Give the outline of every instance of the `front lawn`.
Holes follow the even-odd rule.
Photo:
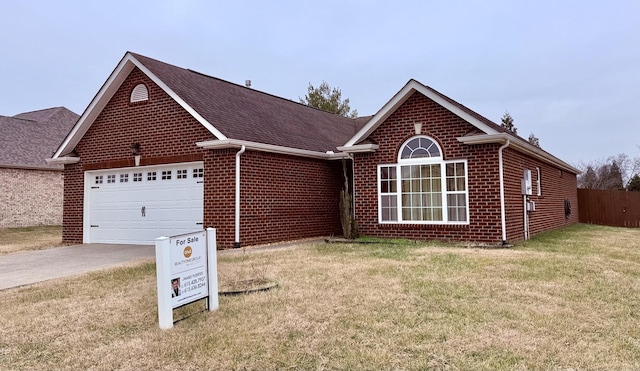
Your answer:
[[[199,369],[339,369],[490,370],[537,369],[600,369],[613,370],[640,369],[640,230],[584,225],[575,225],[559,231],[542,234],[511,249],[473,249],[439,243],[305,244],[292,249],[221,255],[219,261],[221,283],[264,275],[278,281],[279,287],[271,291],[239,296],[221,296],[219,312],[205,312],[202,301],[176,311],[173,317],[181,319],[171,331],[158,329],[154,263],[150,262],[136,266],[109,270],[0,292],[0,369]]]
[[[62,240],[62,226],[35,226],[33,227],[7,228],[0,228],[0,255],[28,250],[38,250],[61,246],[63,245]]]

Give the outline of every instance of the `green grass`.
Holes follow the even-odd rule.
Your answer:
[[[220,310],[206,313],[203,301],[175,310],[176,327],[167,331],[158,329],[154,263],[114,269],[0,292],[0,369],[225,369],[338,369],[477,370],[579,370],[640,369],[640,230],[578,225],[541,235],[508,249],[472,249],[438,243],[421,243],[309,244],[291,249],[219,256],[220,283],[260,275],[278,280],[281,286],[268,292],[239,296],[220,296]]]

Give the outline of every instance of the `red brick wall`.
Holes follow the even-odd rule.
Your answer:
[[[536,203],[536,210],[529,214],[529,226],[530,236],[543,231],[553,229],[578,222],[577,181],[576,175],[559,169],[509,148],[504,150],[505,182],[505,193],[507,205],[507,236],[509,241],[524,239],[524,203],[521,191],[521,181],[525,169],[531,170],[533,195],[528,198]],[[567,218],[565,217],[564,206],[564,199],[569,199],[572,207],[571,215]],[[541,196],[537,196],[537,175],[536,166],[541,169]]]
[[[496,243],[502,241],[498,150],[500,145],[491,144],[468,146],[455,139],[470,132],[474,127],[441,106],[419,93],[414,93],[411,97],[368,137],[381,146],[375,153],[356,154],[354,159],[355,203],[356,218],[362,234],[384,237],[430,240],[463,240]],[[396,163],[400,146],[408,139],[415,135],[414,123],[422,123],[422,134],[434,138],[440,146],[445,160],[466,159],[468,164],[469,202],[469,225],[378,224],[377,165]],[[543,195],[540,199],[542,209],[533,216],[531,221],[533,233],[570,223],[577,222],[577,213],[568,220],[564,220],[564,210],[559,219],[557,204],[559,199],[572,198],[572,204],[577,206],[575,175],[564,173],[564,178],[556,179],[553,168],[511,150],[505,150],[507,217],[507,240],[522,240],[523,216],[520,183],[524,168],[528,166],[535,172],[535,166],[543,167]]]
[[[204,161],[205,174],[204,193],[204,225],[217,228],[219,247],[227,248],[233,247],[235,226],[235,149],[219,150],[205,150],[196,146],[195,142],[215,139],[206,129],[139,70],[135,69],[121,86],[76,147],[75,151],[81,158],[80,163],[65,166],[63,238],[66,242],[82,243],[84,171],[110,168],[134,166],[131,143],[141,143],[141,166],[191,161]],[[335,234],[340,231],[339,216],[337,208],[340,178],[335,169],[341,163],[267,154],[247,151],[242,157],[241,242],[244,246],[306,237]],[[149,91],[149,102],[129,104],[131,90],[139,83],[145,83]]]
[[[81,158],[79,164],[65,165],[65,185],[63,223],[63,240],[67,242],[82,243],[82,231],[84,180],[84,171],[102,169],[135,166],[131,147],[132,143],[141,143],[141,165],[151,165],[202,160],[206,151],[196,146],[195,142],[213,139],[212,135],[200,124],[161,89],[136,68],[130,74],[85,134],[74,150]],[[130,94],[134,87],[140,83],[145,83],[149,92],[149,98],[147,102],[130,103]]]
[[[241,157],[241,233],[240,237],[242,245],[251,245],[274,241],[290,240],[317,236],[342,235],[342,231],[339,216],[339,195],[342,182],[342,161],[326,161],[260,152],[247,151]]]

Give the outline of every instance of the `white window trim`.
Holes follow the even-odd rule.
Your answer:
[[[408,224],[431,225],[470,225],[470,220],[468,163],[466,159],[444,161],[440,158],[422,158],[420,159],[402,160],[401,162],[393,164],[379,164],[377,167],[377,178],[378,222],[381,224]],[[442,213],[443,221],[424,221],[402,220],[402,170],[402,166],[418,165],[419,164],[430,165],[437,164],[441,164]],[[394,221],[382,220],[382,198],[383,194],[381,188],[381,167],[396,167],[396,190],[395,194],[398,220]],[[465,191],[446,191],[446,165],[452,163],[464,163],[465,173]],[[448,221],[448,210],[447,195],[452,194],[461,194],[465,194],[466,210],[467,216],[466,221]],[[393,193],[386,193],[383,195],[393,195]]]
[[[537,196],[541,196],[542,195],[541,184],[541,171],[540,167],[536,167],[537,175],[536,181],[537,189]]]

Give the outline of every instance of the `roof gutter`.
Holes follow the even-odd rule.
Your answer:
[[[506,133],[500,133],[498,134],[487,134],[458,137],[457,140],[462,143],[469,145],[480,144],[504,144],[510,141],[510,147],[520,152],[531,156],[544,162],[549,163],[563,170],[576,174],[580,174],[581,171],[547,152],[523,140]]]
[[[361,145],[356,145],[337,147],[337,150],[343,152],[351,154],[352,153],[368,153],[375,152],[379,147],[379,145],[375,144],[359,144]]]
[[[44,160],[49,164],[56,165],[60,164],[62,165],[71,164],[75,164],[79,162],[80,161],[80,157],[72,157],[66,156],[68,157],[60,157],[48,158]]]
[[[224,140],[215,140],[199,142],[196,143],[197,146],[206,149],[227,149],[234,148],[239,149],[244,147],[246,150],[250,150],[303,157],[327,160],[338,160],[350,158],[347,153],[333,153],[332,151],[322,152],[301,149],[268,144],[234,139],[226,139]]]

